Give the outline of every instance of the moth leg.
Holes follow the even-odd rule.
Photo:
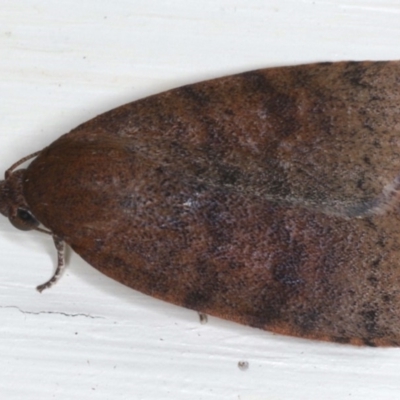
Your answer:
[[[198,312],[199,317],[201,325],[202,324],[206,324],[208,322],[208,318],[207,314],[200,312]]]
[[[48,281],[43,284],[39,285],[36,289],[40,292],[51,287],[58,281],[62,274],[66,266],[65,261],[65,245],[63,240],[59,237],[55,235],[52,235],[53,239],[57,252],[57,267],[52,277]]]

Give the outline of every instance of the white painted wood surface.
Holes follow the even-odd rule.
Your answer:
[[[53,289],[40,294],[33,288],[50,276],[55,262],[55,252],[50,238],[38,233],[26,233],[15,230],[4,217],[0,219],[0,398],[9,400],[24,399],[110,399],[205,399],[291,400],[336,399],[397,399],[400,391],[400,349],[359,348],[283,337],[212,318],[202,326],[196,313],[158,301],[135,292],[102,276],[72,253],[67,273]],[[400,0],[358,0],[171,0],[167,1],[121,0],[57,0],[2,0],[0,6],[0,166],[3,171],[20,158],[45,146],[80,123],[115,106],[182,84],[255,68],[326,60],[400,59]],[[245,371],[238,368],[238,361],[247,361],[250,367]]]

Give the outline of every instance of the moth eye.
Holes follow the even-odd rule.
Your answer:
[[[28,210],[22,208],[18,208],[16,217],[10,217],[9,219],[12,225],[18,229],[23,230],[31,230],[36,228],[39,224],[39,223],[32,215]]]

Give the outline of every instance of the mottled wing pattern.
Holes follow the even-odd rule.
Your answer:
[[[139,291],[196,310],[279,333],[358,344],[400,345],[400,227],[398,209],[400,157],[400,62],[354,62],[316,64],[260,70],[186,86],[128,104],[104,114],[78,127],[49,146],[30,165],[26,174],[25,197],[34,215],[92,265],[107,275]]]

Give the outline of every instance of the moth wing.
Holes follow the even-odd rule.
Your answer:
[[[398,248],[399,218],[396,211],[399,167],[399,63],[337,63],[261,70],[184,87],[132,103],[97,117],[56,141],[41,153],[28,169],[25,195],[34,215],[96,268],[117,280],[140,291],[196,310],[282,333],[355,343],[400,344]]]

